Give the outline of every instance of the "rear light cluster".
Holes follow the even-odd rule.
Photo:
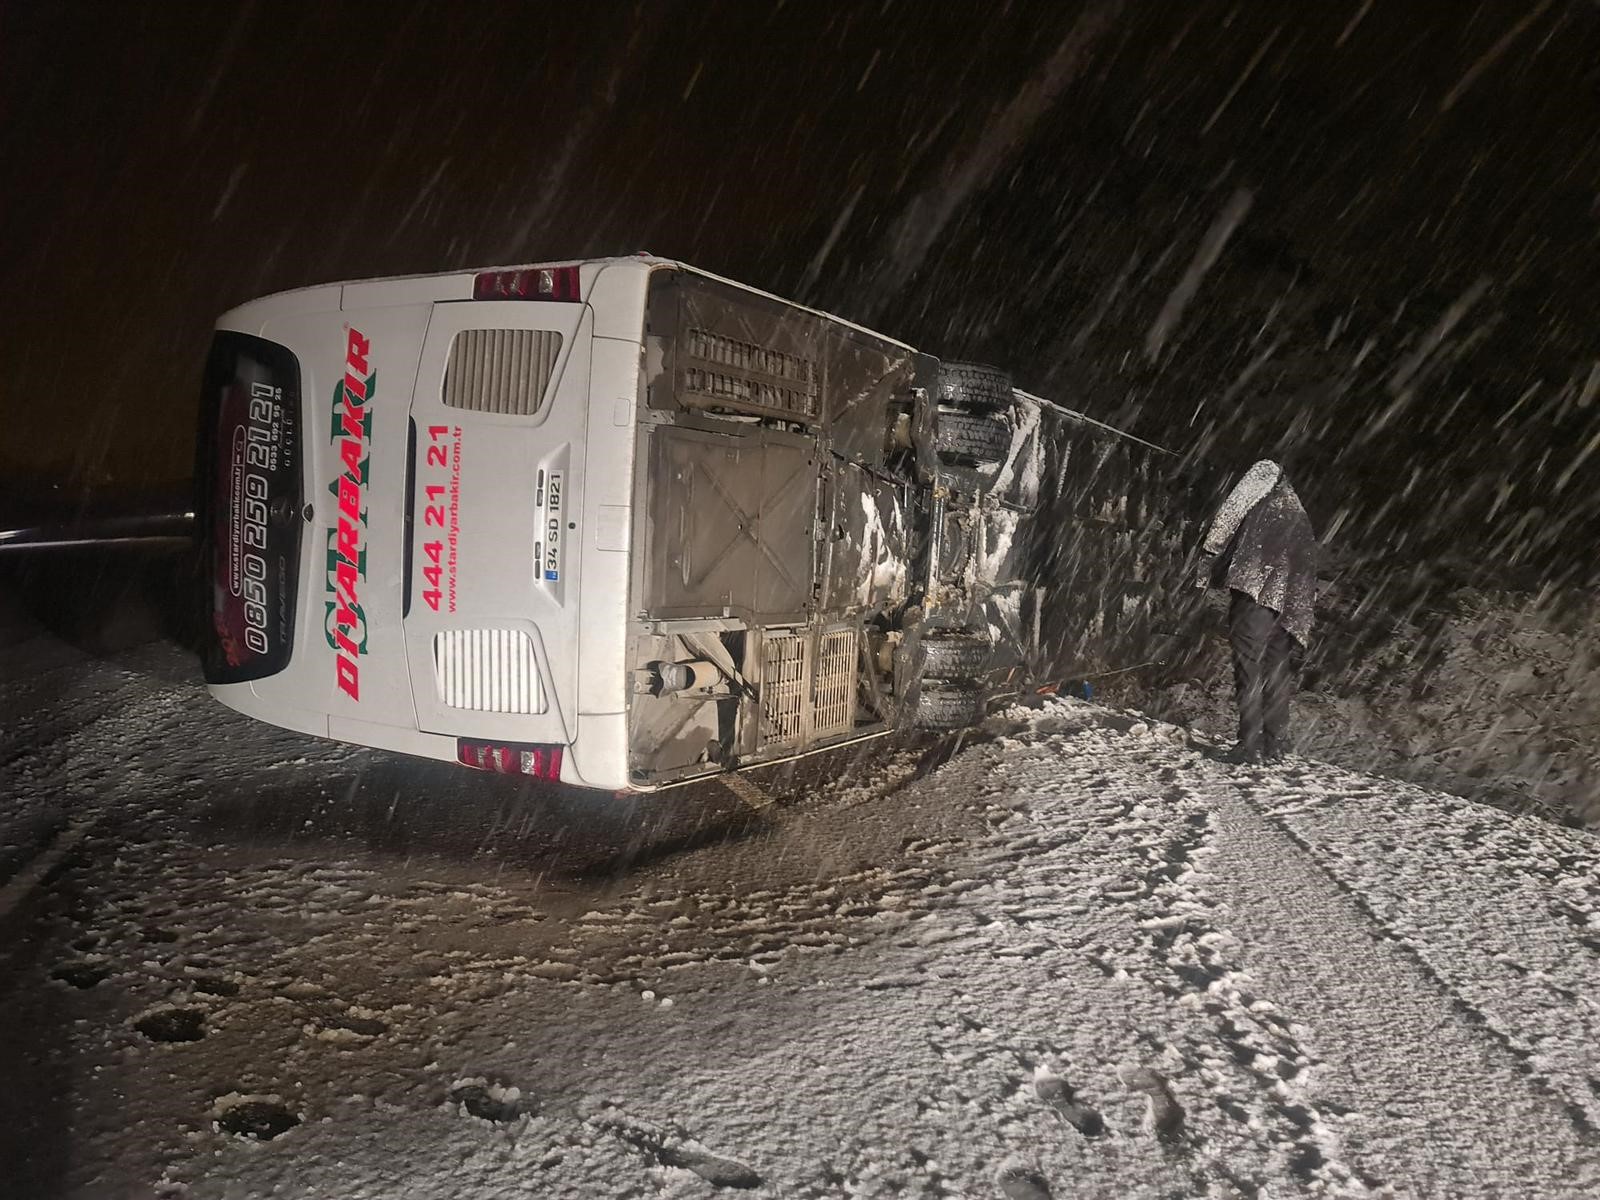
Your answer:
[[[573,265],[484,272],[475,276],[473,296],[477,300],[505,300],[580,301],[579,266]]]
[[[458,739],[458,761],[463,765],[476,769],[511,775],[522,775],[552,781],[559,781],[564,748],[558,746],[519,744],[504,744]]]

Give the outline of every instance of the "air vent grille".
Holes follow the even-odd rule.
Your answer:
[[[797,743],[801,735],[806,683],[804,637],[798,634],[767,632],[763,644],[761,700],[762,714],[762,739],[767,745]]]
[[[812,733],[815,738],[826,738],[850,732],[854,725],[855,699],[855,683],[857,672],[857,636],[854,628],[826,632],[822,637],[816,681],[812,720]]]
[[[683,344],[688,363],[683,374],[684,398],[704,406],[767,411],[813,420],[819,415],[820,384],[814,360],[695,328],[689,330]]]
[[[438,699],[448,707],[493,713],[532,714],[545,712],[545,698],[530,635],[524,631],[501,629],[460,629],[437,632],[432,640]]]
[[[471,411],[527,416],[538,412],[552,379],[563,341],[560,332],[518,329],[471,329],[458,332],[452,343],[444,380],[443,403],[447,406]]]

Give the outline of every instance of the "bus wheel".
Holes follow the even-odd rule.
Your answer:
[[[963,461],[981,465],[999,464],[1005,460],[1011,445],[1011,429],[1007,424],[993,417],[942,413],[938,417],[935,436],[935,445],[940,457],[950,461]]]
[[[1013,384],[1009,374],[999,369],[982,364],[965,362],[940,363],[937,375],[937,403],[944,406],[965,408],[974,411],[986,411],[1009,406],[1013,398]]]
[[[983,677],[989,671],[993,655],[993,645],[988,638],[970,634],[925,636],[921,641],[922,663],[921,674],[926,679],[959,680],[971,680]]]
[[[977,683],[951,681],[947,682],[926,682],[921,686],[914,718],[915,727],[930,730],[957,730],[980,723],[986,716],[986,697],[984,689]]]

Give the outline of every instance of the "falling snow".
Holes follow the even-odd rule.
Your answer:
[[[406,6],[8,5],[0,32],[0,157],[6,164],[0,532],[38,519],[187,508],[198,375],[215,315],[252,296],[324,282],[652,250],[864,322],[939,356],[1000,364],[1079,428],[1103,420],[1172,452],[1159,481],[1124,482],[1111,449],[1043,445],[1059,421],[1024,403],[998,487],[1053,498],[1101,488],[1044,546],[1045,567],[1072,586],[1044,620],[1061,658],[1128,618],[1144,635],[1136,666],[1075,662],[1078,688],[1140,709],[1061,702],[1005,712],[962,747],[820,764],[777,798],[719,790],[678,807],[545,794],[246,724],[207,702],[175,646],[182,605],[121,557],[0,568],[0,919],[8,925],[0,1173],[18,1196],[466,1195],[1104,1196],[1597,1195],[1599,866],[1592,827],[1600,826],[1600,503],[1596,312],[1600,312],[1600,5],[1571,0],[1479,5],[1330,4],[814,5],[703,0],[670,6]],[[1267,772],[1227,772],[1199,751],[1232,720],[1220,616],[1191,584],[1206,519],[1250,462],[1284,461],[1325,550],[1290,763]],[[969,581],[1001,589],[1025,538],[1002,510],[982,532]],[[901,518],[863,497],[876,587],[902,585]],[[1183,581],[1144,570],[1157,548],[1187,560]],[[50,633],[10,605],[15,590],[73,636]],[[996,622],[1021,622],[1016,591],[990,598]]]

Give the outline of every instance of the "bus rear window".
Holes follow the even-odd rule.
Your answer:
[[[292,652],[300,553],[302,492],[299,365],[292,352],[268,340],[223,330],[215,335],[203,382],[195,495],[207,629],[202,656],[206,680],[216,683],[244,682],[282,671]]]

